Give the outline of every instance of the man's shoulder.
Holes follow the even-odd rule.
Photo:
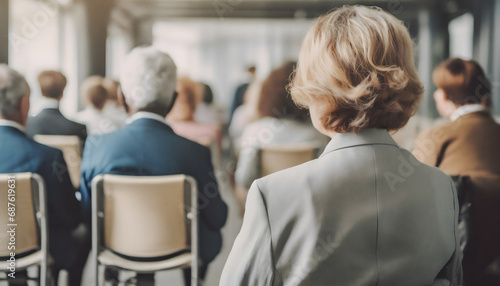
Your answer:
[[[449,138],[453,136],[457,129],[456,122],[446,122],[438,125],[425,130],[420,133],[417,139],[417,143],[424,141],[428,141],[430,140],[434,143],[441,143],[445,141]]]
[[[45,145],[35,141],[34,140],[24,136],[18,136],[15,142],[16,146],[21,149],[21,150],[30,154],[30,159],[37,159],[42,161],[47,160],[54,160],[54,158],[59,156],[62,157],[62,151],[56,148]],[[9,140],[7,137],[5,140]]]
[[[172,134],[174,139],[175,145],[181,147],[191,153],[195,154],[199,154],[206,155],[210,154],[210,151],[208,147],[204,146],[199,143],[173,133]]]
[[[37,114],[30,116],[27,122],[27,127],[30,132],[36,132],[36,130],[30,130],[34,128],[39,129],[37,128],[47,129],[51,127],[51,123],[58,123],[53,126],[61,127],[65,130],[59,130],[63,133],[68,133],[68,129],[72,132],[77,133],[78,137],[86,129],[85,125],[74,121],[69,119],[56,110],[42,110]],[[58,130],[54,130],[55,133]]]
[[[135,140],[129,140],[134,138],[134,134],[130,133],[125,127],[120,129],[119,129],[109,133],[103,134],[99,134],[89,135],[86,140],[85,145],[85,149],[90,148],[100,148],[110,144],[115,148],[117,143],[121,145],[126,144],[126,145],[131,144]]]
[[[63,116],[62,117],[66,123],[66,124],[72,128],[77,130],[81,130],[86,129],[86,127],[85,125],[80,123],[67,118],[68,117]]]

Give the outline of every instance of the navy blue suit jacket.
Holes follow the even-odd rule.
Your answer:
[[[36,115],[28,118],[26,129],[26,134],[31,138],[38,134],[49,135],[75,135],[79,137],[82,142],[85,142],[87,134],[86,126],[82,124],[72,121],[63,116],[60,111],[56,108],[48,108],[42,110]]]
[[[75,192],[70,180],[62,153],[60,150],[40,144],[28,138],[24,133],[13,127],[5,126],[0,126],[0,173],[11,173],[30,172],[39,174],[44,180],[46,184],[48,203],[48,207],[50,251],[55,260],[57,266],[62,267],[70,267],[76,257],[76,243],[71,236],[71,232],[81,221],[80,208],[79,203],[75,197]]]
[[[205,147],[175,134],[169,126],[163,123],[152,119],[142,118],[134,121],[128,125],[112,133],[88,137],[86,142],[82,164],[82,178],[81,182],[82,204],[86,219],[90,222],[91,203],[90,199],[92,178],[100,174],[111,174],[148,176],[182,174],[190,175],[196,179],[199,191],[200,229],[200,257],[207,263],[214,259],[220,250],[222,242],[220,230],[225,223],[227,215],[227,207],[220,197],[210,157],[210,151]]]

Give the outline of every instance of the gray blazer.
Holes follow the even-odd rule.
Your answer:
[[[235,242],[222,274],[220,285],[226,286],[245,285],[255,286],[259,285],[365,286],[460,285],[462,280],[461,269],[461,254],[459,249],[457,228],[458,208],[456,193],[450,178],[438,169],[418,162],[411,153],[398,147],[386,130],[369,129],[356,134],[336,134],[319,159],[255,180],[248,195],[243,226]]]

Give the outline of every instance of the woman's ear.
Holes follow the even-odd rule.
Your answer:
[[[117,91],[118,95],[118,102],[123,106],[126,113],[129,114],[130,114],[130,109],[126,101],[126,99],[120,87],[119,86]]]

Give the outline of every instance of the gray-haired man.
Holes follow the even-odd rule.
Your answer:
[[[72,230],[76,228],[81,220],[79,204],[75,197],[75,193],[68,174],[63,156],[61,151],[35,142],[25,135],[25,126],[30,105],[29,100],[30,90],[23,76],[6,65],[1,63],[0,71],[0,173],[8,173],[29,172],[36,173],[42,176],[47,186],[49,229],[50,238],[49,243],[49,250],[54,260],[54,277],[57,277],[57,272],[61,269],[67,269],[70,274],[70,285],[79,285],[83,266],[82,259],[79,258],[78,251],[81,247],[71,234]],[[5,240],[5,233],[0,233],[0,242]],[[28,255],[31,251],[16,254],[19,255]]]
[[[112,133],[99,137],[87,138],[82,165],[82,201],[87,220],[90,221],[90,192],[92,179],[99,174],[141,175],[146,176],[185,174],[194,177],[197,181],[199,193],[200,215],[200,229],[199,234],[200,258],[203,262],[201,271],[202,277],[208,263],[212,261],[221,249],[222,241],[220,230],[225,223],[227,215],[227,207],[220,197],[210,157],[210,151],[205,147],[175,134],[164,118],[172,107],[176,94],[176,67],[170,56],[152,47],[141,47],[133,50],[127,57],[123,64],[120,80],[122,91],[121,97],[127,112],[131,115],[126,126]],[[188,276],[186,284],[191,283]],[[153,277],[140,277],[148,279]]]

